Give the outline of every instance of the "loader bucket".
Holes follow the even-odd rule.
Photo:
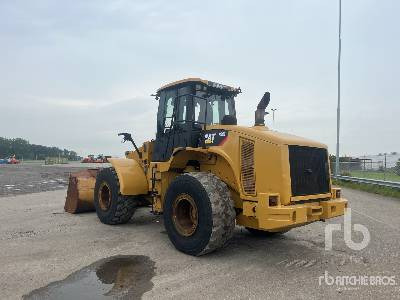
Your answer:
[[[96,181],[96,177],[99,169],[89,169],[70,174],[66,200],[64,208],[66,212],[74,214],[84,212],[94,211],[94,190]]]

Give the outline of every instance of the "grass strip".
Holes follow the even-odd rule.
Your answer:
[[[338,186],[350,188],[368,192],[385,196],[391,197],[400,198],[400,190],[395,188],[385,187],[371,184],[361,183],[352,182],[334,179],[333,178],[332,182],[334,185],[338,185]]]

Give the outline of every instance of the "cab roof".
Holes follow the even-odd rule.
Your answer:
[[[206,80],[199,78],[187,78],[181,80],[175,81],[168,84],[164,85],[157,90],[157,94],[166,89],[167,89],[187,83],[200,83],[213,88],[222,89],[227,91],[228,92],[232,92],[236,94],[240,93],[240,88],[236,88],[218,83],[212,81]]]

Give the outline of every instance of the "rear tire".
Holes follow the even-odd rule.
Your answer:
[[[281,235],[289,231],[290,229],[285,230],[277,232],[266,231],[257,229],[254,229],[249,227],[245,227],[252,235],[260,237],[269,237]]]
[[[129,196],[121,195],[120,192],[119,180],[114,168],[106,168],[99,171],[97,175],[94,193],[94,204],[96,211],[98,217],[102,223],[111,225],[127,223],[131,218],[136,208],[135,197],[133,196]]]
[[[164,217],[164,224],[169,237],[171,241],[178,250],[190,255],[200,256],[213,251],[224,246],[228,240],[232,237],[235,226],[236,215],[228,186],[216,176],[210,173],[200,172],[193,172],[178,176],[174,180],[170,185],[165,196]]]

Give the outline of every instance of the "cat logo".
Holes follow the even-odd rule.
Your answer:
[[[213,144],[214,142],[215,137],[216,133],[206,133],[205,136],[205,144]]]
[[[207,130],[202,133],[201,142],[203,146],[221,146],[224,144],[228,137],[228,132],[227,130],[215,129],[210,129],[212,130]]]

